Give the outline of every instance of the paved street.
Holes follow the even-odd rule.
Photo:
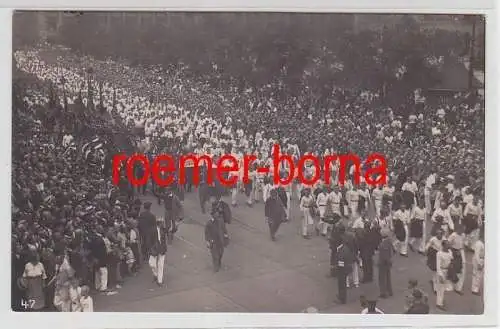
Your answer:
[[[244,195],[240,195],[240,206],[233,209],[233,221],[228,227],[231,241],[223,256],[223,269],[218,273],[213,273],[210,255],[204,243],[204,224],[209,215],[201,213],[197,193],[186,194],[185,205],[185,219],[168,251],[166,261],[166,287],[160,288],[153,283],[150,269],[145,265],[138,276],[128,278],[115,296],[95,296],[96,311],[122,312],[300,312],[310,306],[317,308],[321,313],[360,313],[359,296],[363,294],[378,294],[377,285],[362,285],[358,288],[351,288],[348,292],[348,305],[336,305],[337,284],[336,279],[327,277],[329,270],[329,252],[327,239],[318,236],[306,241],[300,235],[300,221],[297,200],[293,200],[292,220],[280,227],[276,243],[270,240],[267,226],[264,220],[262,203],[250,208],[244,204]],[[379,301],[378,306],[386,313],[402,313],[408,278],[417,278],[430,297],[431,313],[443,313],[435,308],[435,297],[430,291],[431,272],[426,267],[424,257],[411,252],[408,258],[396,256],[392,276],[395,297]],[[468,254],[464,295],[460,296],[453,292],[448,292],[445,297],[448,313],[463,314],[481,314],[483,309],[482,298],[470,294],[471,276],[470,254]],[[153,212],[162,216],[163,210],[152,197],[145,197],[153,203]]]

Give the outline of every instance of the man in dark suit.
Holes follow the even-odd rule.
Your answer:
[[[167,250],[167,230],[163,218],[159,217],[156,221],[156,223],[151,232],[150,241],[150,251],[149,264],[152,270],[153,274],[154,280],[160,287],[163,286],[163,282],[164,268],[165,258]]]
[[[171,186],[166,188],[166,193],[163,197],[165,209],[165,217],[164,215],[165,222],[165,226],[167,230],[167,237],[168,245],[172,243],[174,235],[177,230],[177,222],[181,219],[182,215],[182,204],[178,196],[174,192]]]
[[[362,261],[363,267],[363,276],[362,283],[368,283],[373,281],[373,256],[377,247],[378,242],[377,239],[377,232],[375,228],[370,221],[366,221],[363,229],[359,237],[360,238],[358,241],[360,252],[360,257]]]
[[[144,202],[144,211],[139,215],[138,226],[142,245],[141,246],[143,256],[143,260],[148,258],[148,254],[150,250],[150,241],[151,233],[156,224],[156,217],[151,211],[151,202]]]
[[[212,209],[212,213],[210,219],[207,223],[205,227],[205,238],[207,245],[211,252],[214,269],[215,273],[219,271],[221,267],[221,262],[224,250],[225,245],[224,234],[224,229],[221,210],[217,207]]]
[[[394,252],[393,245],[389,236],[390,232],[385,229],[381,231],[382,236],[382,240],[378,248],[379,252],[378,267],[380,295],[381,298],[386,298],[393,295],[392,289],[391,276],[392,259]]]
[[[336,259],[337,247],[342,244],[342,237],[345,233],[345,226],[341,224],[336,224],[340,221],[340,217],[338,214],[334,214],[334,218],[331,222],[327,221],[327,223],[330,223],[334,225],[332,228],[329,239],[330,255],[330,271],[329,276],[334,277],[336,276],[336,270],[337,266],[336,263]]]
[[[337,247],[336,256],[336,267],[338,287],[338,293],[337,297],[340,304],[346,304],[347,300],[347,276],[352,272],[352,266],[354,262],[354,257],[353,252],[349,249],[348,245],[349,239],[345,234],[342,239],[342,243]]]
[[[272,241],[275,241],[275,236],[279,227],[284,220],[285,222],[286,216],[286,211],[282,201],[278,196],[278,193],[276,189],[272,189],[270,193],[270,198],[267,199],[265,205],[265,217],[268,223],[270,230],[270,236]]]

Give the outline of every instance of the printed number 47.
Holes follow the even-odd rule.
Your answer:
[[[25,309],[32,309],[35,303],[35,301],[34,299],[30,299],[26,301],[27,300],[22,299],[21,302],[21,306]]]

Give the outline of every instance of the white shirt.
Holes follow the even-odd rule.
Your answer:
[[[327,205],[328,197],[325,192],[322,192],[318,194],[316,202],[318,207],[323,207]]]
[[[462,207],[460,205],[456,206],[452,203],[448,208],[448,213],[449,211],[450,216],[459,216],[457,217],[462,218]]]
[[[436,217],[438,216],[442,216],[443,218],[443,224],[447,224],[452,226],[449,227],[452,229],[454,228],[453,223],[453,222],[451,219],[448,209],[445,209],[437,208],[434,212],[431,218],[432,222],[436,222]]]
[[[401,211],[403,210],[397,210],[394,214],[394,220],[400,220],[403,224],[408,225],[410,221],[410,212],[407,210]]]
[[[137,242],[137,234],[135,230],[133,229],[131,229],[130,232],[130,242],[133,243]]]
[[[304,195],[301,199],[300,202],[300,209],[303,211],[307,209],[313,204],[314,200],[312,196],[311,195],[307,196]]]
[[[373,190],[372,195],[376,203],[377,202],[381,202],[383,198],[383,194],[384,194],[383,190],[377,187]]]
[[[405,182],[402,187],[402,191],[407,191],[411,192],[415,194],[418,192],[418,188],[416,183],[413,180],[411,183]]]
[[[465,206],[464,215],[464,216],[471,215],[475,216],[480,217],[481,213],[481,208],[480,210],[479,204],[475,205],[471,203],[469,203]]]
[[[450,244],[450,248],[461,250],[464,248],[465,239],[465,235],[463,234],[459,235],[457,232],[453,232],[448,238],[448,240]]]
[[[364,219],[361,217],[357,217],[359,218],[355,219],[352,225],[352,228],[355,229],[364,229]]]
[[[430,190],[435,183],[436,179],[436,175],[435,174],[431,174],[426,180],[426,183],[425,188]]]
[[[63,140],[63,146],[66,147],[71,144],[70,143],[74,140],[72,139],[74,139],[72,135],[68,134],[69,135],[64,135]]]
[[[423,209],[417,206],[416,206],[413,211],[413,218],[420,220],[425,220],[425,215],[426,211]]]
[[[92,297],[89,296],[85,297],[81,296],[83,297],[80,297],[80,302],[82,309],[83,312],[93,312],[93,301]]]
[[[439,239],[435,236],[433,236],[428,242],[426,246],[426,250],[430,249],[428,248],[433,248],[434,250],[439,251],[442,249],[442,238],[441,240]]]
[[[441,277],[444,277],[446,280],[446,274],[449,267],[453,258],[453,256],[451,250],[449,250],[445,252],[441,250],[437,253],[436,259],[437,263],[436,270],[437,274]]]
[[[329,193],[328,197],[330,201],[332,210],[334,214],[335,213],[340,214],[340,208],[341,194],[340,192],[336,193],[337,192],[333,191]]]

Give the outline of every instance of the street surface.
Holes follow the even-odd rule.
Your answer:
[[[95,311],[118,312],[252,312],[293,313],[300,312],[311,306],[323,313],[360,313],[359,297],[364,294],[378,296],[377,268],[373,284],[361,284],[359,288],[349,288],[348,301],[345,305],[336,304],[337,284],[336,279],[328,277],[329,267],[329,249],[327,239],[320,236],[307,240],[300,236],[300,216],[297,199],[292,200],[291,221],[280,226],[275,243],[270,239],[262,202],[250,208],[245,203],[245,195],[239,194],[239,207],[232,208],[233,220],[228,229],[231,240],[224,253],[222,270],[217,273],[213,272],[210,254],[204,240],[204,225],[210,214],[201,214],[197,191],[186,194],[184,205],[184,221],[180,226],[173,243],[169,247],[166,258],[166,287],[159,288],[153,281],[150,268],[145,265],[137,276],[126,278],[123,286],[117,294],[108,296],[100,295],[94,297]],[[435,298],[430,286],[431,273],[425,264],[425,257],[409,251],[409,257],[395,256],[392,274],[394,297],[379,300],[378,307],[386,313],[399,314],[403,312],[408,279],[413,278],[418,280],[421,288],[428,294],[431,313],[444,313],[435,307]],[[451,291],[444,296],[448,314],[483,314],[483,298],[471,294],[471,253],[467,253],[466,277],[463,297]],[[157,215],[163,216],[163,205],[159,206],[155,198],[150,195],[142,199],[153,202],[152,211]],[[225,201],[230,205],[230,197],[224,197]]]

